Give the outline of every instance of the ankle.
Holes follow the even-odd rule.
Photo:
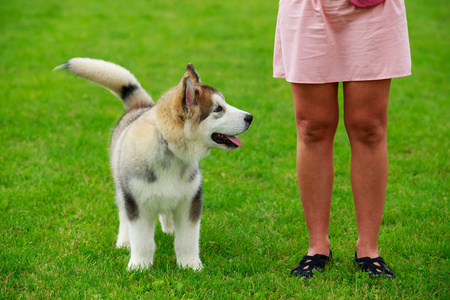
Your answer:
[[[310,242],[307,255],[314,256],[312,255],[319,254],[329,256],[330,252],[330,243],[327,239],[326,241],[319,243],[312,243]]]
[[[361,246],[357,245],[356,248],[357,258],[366,257],[375,258],[379,256],[379,252],[377,247],[375,246],[376,247]]]

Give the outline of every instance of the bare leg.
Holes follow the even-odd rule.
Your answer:
[[[333,142],[339,118],[338,100],[337,96],[338,88],[338,83],[322,84],[300,84],[292,83],[291,86],[293,95],[295,115],[297,130],[297,169],[298,181],[303,210],[309,233],[309,242],[308,255],[322,254],[328,256],[329,254],[330,244],[328,236],[331,198],[334,174],[333,161]]]
[[[358,236],[358,240],[356,245],[358,257],[369,257],[374,258],[379,255],[377,246],[379,230],[381,224],[386,192],[388,173],[387,135],[386,133],[387,127],[388,103],[390,85],[390,79],[374,81],[350,82],[344,82],[344,120],[351,147],[351,180],[355,205]]]

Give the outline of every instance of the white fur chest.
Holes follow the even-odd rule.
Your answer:
[[[188,163],[179,158],[169,149],[169,145],[162,137],[154,122],[154,112],[152,109],[124,130],[112,152],[111,162],[116,183],[125,191],[129,191],[133,196],[135,201],[139,208],[157,214],[166,213],[172,211],[184,201],[191,201],[198,191],[201,183],[201,177],[198,162]]]
[[[191,201],[197,193],[201,183],[201,175],[197,164],[191,165],[185,165],[172,162],[171,167],[161,167],[151,166],[151,171],[150,178],[132,178],[129,182],[129,186],[132,190],[139,207],[153,213],[159,214],[171,212],[182,203],[186,201]]]

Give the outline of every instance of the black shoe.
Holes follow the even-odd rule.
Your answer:
[[[386,277],[391,279],[395,278],[395,276],[393,272],[388,268],[382,257],[378,257],[371,259],[373,258],[367,257],[357,258],[357,254],[355,251],[354,262],[362,271],[367,272],[369,273],[369,277],[372,278],[379,278],[383,276],[387,276]]]
[[[331,249],[329,256],[317,254],[312,256],[305,255],[302,259],[297,267],[290,271],[291,276],[296,276],[309,278],[313,277],[313,270],[321,271],[323,270],[327,262],[332,259],[332,254]]]

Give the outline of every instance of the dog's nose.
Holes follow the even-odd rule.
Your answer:
[[[253,117],[251,114],[247,114],[244,119],[248,124],[249,125],[252,123]]]

